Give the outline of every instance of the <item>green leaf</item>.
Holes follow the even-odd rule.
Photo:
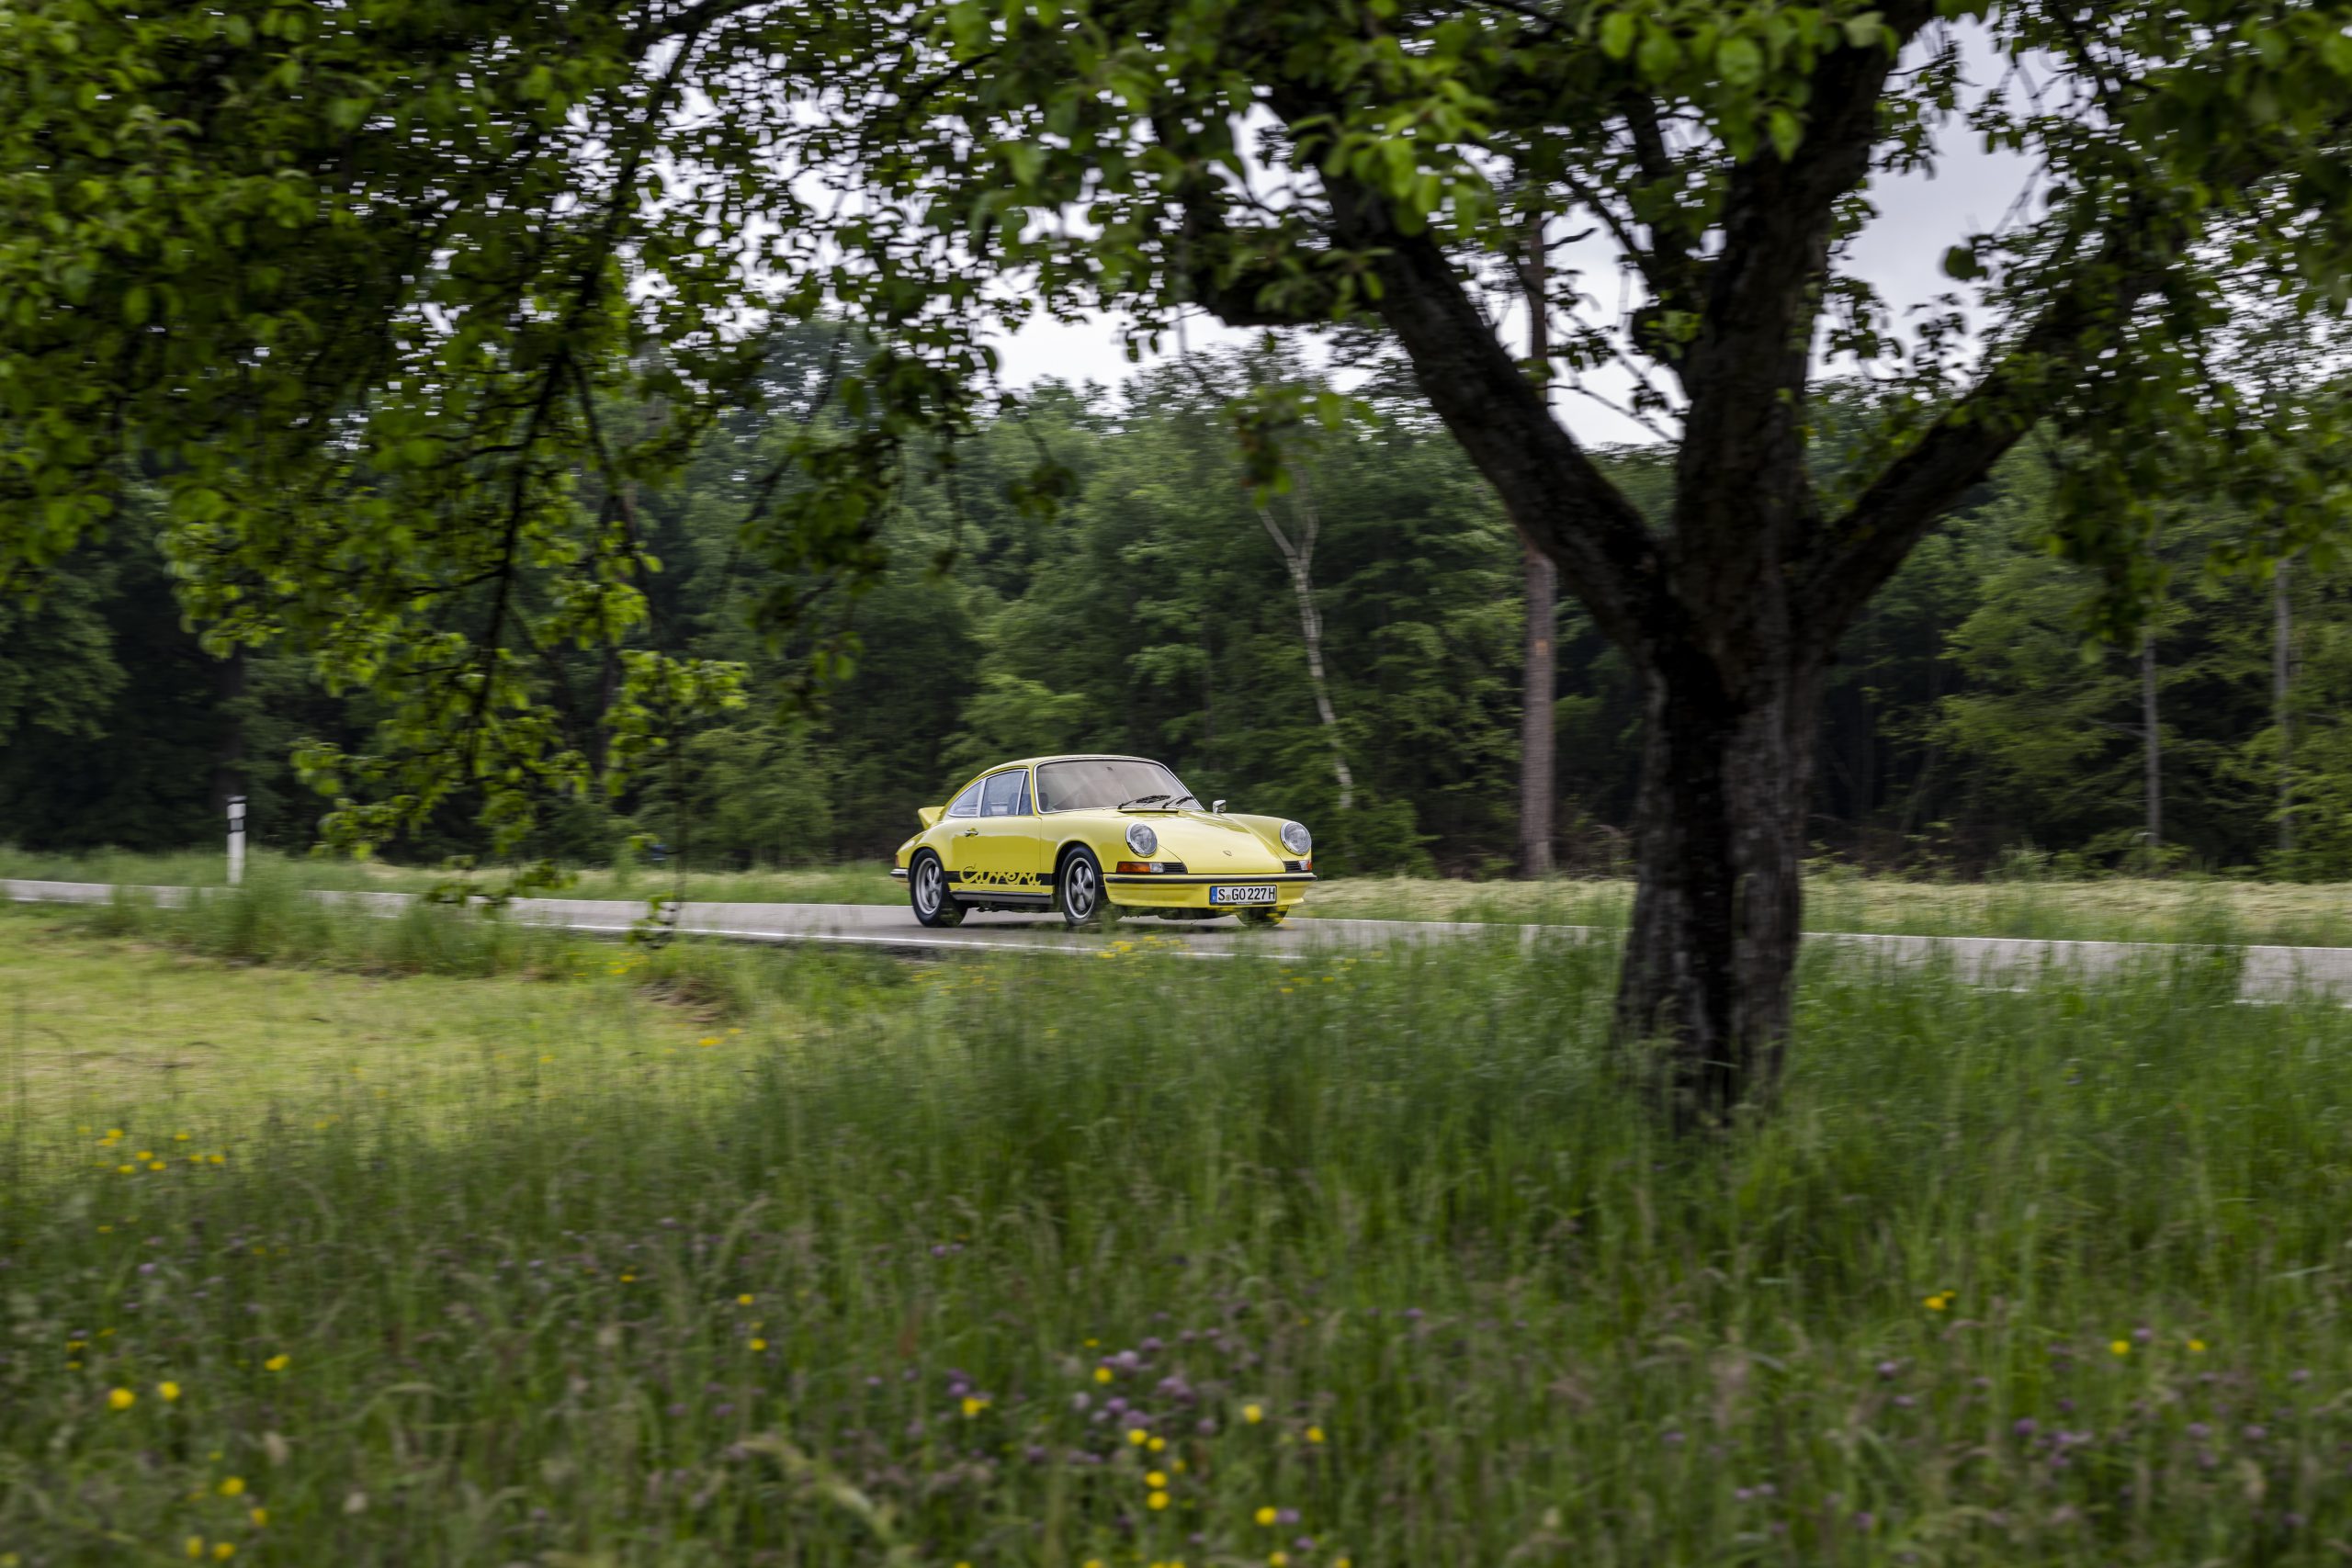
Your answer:
[[[1948,248],[1942,260],[1942,268],[1949,276],[1962,281],[1975,280],[1984,276],[1984,268],[1972,245],[1961,244]]]
[[[1621,10],[1612,12],[1603,18],[1600,30],[1600,41],[1604,53],[1613,60],[1624,60],[1633,49],[1635,28],[1635,19],[1630,13]]]
[[[1637,63],[1645,76],[1653,81],[1663,81],[1682,64],[1681,51],[1671,30],[1654,25],[1644,28]]]
[[[1755,41],[1742,35],[1734,35],[1724,39],[1716,51],[1716,69],[1726,82],[1736,86],[1751,86],[1761,79],[1764,63],[1762,52]]]
[[[1770,113],[1768,123],[1769,135],[1775,150],[1784,163],[1793,160],[1802,140],[1804,127],[1799,118],[1793,111],[1782,107],[1775,107]]]

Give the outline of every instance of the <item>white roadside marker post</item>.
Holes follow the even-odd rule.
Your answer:
[[[246,797],[240,795],[228,797],[227,879],[229,886],[235,886],[241,884],[244,860],[244,819]]]

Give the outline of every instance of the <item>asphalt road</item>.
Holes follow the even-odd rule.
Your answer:
[[[863,947],[916,956],[1011,952],[1089,955],[1120,943],[1191,958],[1228,959],[1343,951],[1364,953],[1479,939],[1534,947],[1549,943],[1614,940],[1617,933],[1604,928],[1298,918],[1274,930],[1245,930],[1230,918],[1198,923],[1135,919],[1106,932],[1068,932],[1057,919],[1016,914],[973,914],[956,929],[921,928],[905,904],[688,904],[678,919],[681,931],[740,941]],[[1850,960],[1912,965],[1943,963],[1968,984],[2022,987],[2054,977],[2087,978],[2182,964],[2235,963],[2239,1000],[2276,1002],[2303,993],[2352,1003],[2352,949],[2254,945],[2222,951],[2164,944],[1985,938],[1821,933],[1806,939]],[[640,901],[543,898],[514,901],[514,919],[593,933],[624,934],[646,911]],[[0,897],[17,902],[105,903],[115,895],[111,884],[0,879]],[[326,892],[316,897],[390,916],[409,902],[408,894]],[[143,888],[159,905],[176,906],[191,895],[187,887]]]

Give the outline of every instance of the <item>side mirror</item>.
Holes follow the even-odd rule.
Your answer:
[[[1223,799],[1217,799],[1212,802],[1211,808],[1212,814],[1223,815],[1227,802]]]

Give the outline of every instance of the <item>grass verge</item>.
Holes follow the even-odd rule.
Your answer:
[[[1832,872],[1808,878],[1804,923],[1812,931],[2218,944],[2352,945],[2352,900],[2342,885],[2265,883],[2201,878],[2068,880],[2039,877],[1969,883],[1908,881]],[[1634,886],[1623,879],[1558,879],[1532,883],[1355,876],[1318,884],[1301,912],[1306,917],[1623,926],[1629,917]],[[692,874],[684,880],[687,897],[696,902],[899,904],[906,894],[880,865]],[[219,886],[224,867],[219,854],[41,856],[0,848],[0,876],[147,885]],[[422,893],[445,878],[433,870],[265,854],[254,860],[254,878],[283,886]],[[679,882],[656,872],[576,871],[563,897],[639,901],[673,891]]]

